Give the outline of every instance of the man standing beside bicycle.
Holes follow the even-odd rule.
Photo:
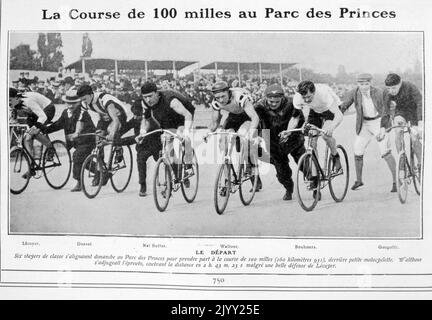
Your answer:
[[[47,123],[51,121],[55,114],[55,107],[51,100],[36,92],[19,93],[17,89],[11,88],[9,90],[9,105],[12,109],[12,110],[25,115],[27,124],[29,126],[29,130],[25,133],[23,141],[25,148],[27,149],[31,156],[34,156],[34,138],[50,149],[51,143],[47,135],[44,134],[45,126]],[[25,179],[28,175],[33,175],[36,173],[31,170],[23,175]]]
[[[212,116],[212,121],[209,127],[210,132],[215,132],[218,128],[222,119],[221,110],[226,110],[229,114],[221,128],[225,130],[232,130],[235,132],[242,132],[247,138],[249,142],[251,140],[256,136],[259,123],[259,117],[255,110],[249,93],[245,89],[239,88],[230,88],[228,84],[224,81],[220,81],[215,83],[212,89],[214,100],[211,105],[213,109]],[[257,163],[255,148],[251,147],[246,149],[250,151],[247,155],[251,164],[251,166],[247,166],[247,169],[251,175],[252,167]],[[257,191],[261,189],[262,185],[259,175],[256,187]]]
[[[353,104],[356,111],[356,138],[354,144],[354,153],[356,173],[356,180],[351,189],[356,190],[363,186],[362,174],[363,168],[363,157],[366,149],[371,140],[376,137],[382,158],[386,161],[392,176],[393,182],[391,192],[396,192],[396,163],[390,148],[390,142],[387,135],[380,135],[381,128],[385,130],[387,118],[382,118],[385,108],[383,94],[382,90],[371,85],[372,75],[366,74],[359,74],[357,78],[357,87],[348,93],[347,97],[343,102],[340,110],[344,113]]]
[[[61,130],[64,130],[67,149],[75,148],[72,161],[73,161],[73,178],[78,181],[75,186],[70,190],[73,192],[77,192],[82,190],[80,179],[81,168],[85,159],[92,151],[95,146],[94,136],[84,136],[80,137],[80,134],[87,134],[95,132],[95,127],[91,118],[87,111],[83,111],[81,108],[81,99],[77,94],[77,89],[70,89],[62,99],[66,104],[66,108],[62,113],[59,119],[46,129],[47,134]]]
[[[423,105],[422,100],[422,96],[418,88],[411,82],[401,80],[400,76],[394,73],[389,73],[385,81],[386,89],[384,93],[385,113],[384,117],[388,120],[388,128],[391,123],[390,119],[393,117],[394,126],[404,126],[408,125],[408,121],[411,124],[410,137],[414,152],[418,162],[419,168],[421,168],[422,154],[421,134],[422,120],[422,111]],[[398,154],[401,151],[404,128],[395,128],[395,143]],[[380,137],[385,136],[385,128],[381,128]]]
[[[334,91],[326,84],[315,84],[311,81],[306,80],[299,83],[293,99],[293,104],[296,109],[302,110],[306,123],[309,123],[325,131],[323,138],[330,150],[331,154],[331,158],[333,165],[333,169],[336,173],[342,168],[339,154],[338,155],[336,141],[333,135],[335,129],[339,126],[343,119],[343,115],[339,108],[341,101]],[[292,117],[288,125],[288,130],[296,128],[301,119],[299,115],[295,117]],[[286,137],[289,133],[282,133],[281,137]],[[314,145],[316,147],[317,138],[315,138]]]
[[[288,155],[291,154],[296,163],[305,152],[304,137],[302,133],[293,133],[286,139],[281,138],[279,134],[288,128],[288,123],[292,117],[300,117],[300,122],[296,125],[299,127],[303,126],[304,118],[300,110],[294,108],[291,98],[286,96],[282,87],[278,84],[274,84],[267,87],[264,93],[264,98],[257,102],[255,109],[260,119],[260,128],[263,129],[262,134],[269,134],[270,148],[270,163],[274,165],[278,181],[284,186],[286,191],[283,200],[292,200],[292,196],[294,185],[292,178],[292,171],[290,167]]]
[[[179,92],[172,90],[159,90],[154,82],[146,82],[141,88],[142,102],[144,113],[140,134],[144,135],[157,127],[175,132],[180,135],[185,139],[185,155],[186,170],[190,170],[193,154],[191,139],[193,120],[195,109],[191,102]],[[140,161],[138,170],[140,174],[140,182],[141,186],[140,195],[144,196],[146,193],[146,161]],[[173,161],[175,156],[173,141],[171,137],[167,137],[169,142],[170,156]],[[151,155],[156,154],[154,149],[148,154],[146,154],[147,158]],[[152,147],[156,147],[161,148],[161,144],[152,143]],[[137,141],[141,140],[141,136],[137,136]],[[172,170],[176,170],[176,165]],[[175,160],[170,163],[176,163]]]

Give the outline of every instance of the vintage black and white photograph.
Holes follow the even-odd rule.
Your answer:
[[[423,237],[422,201],[423,155],[424,44],[422,32],[214,31],[53,31],[9,31],[8,83],[9,113],[9,234],[38,235],[81,235],[183,237],[418,239]]]

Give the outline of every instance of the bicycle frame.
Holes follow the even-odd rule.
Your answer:
[[[206,136],[219,135],[230,136],[231,138],[228,142],[225,136],[224,145],[224,155],[223,159],[225,164],[230,166],[232,170],[234,179],[232,182],[237,188],[241,183],[238,174],[234,168],[232,160],[232,153],[235,143],[233,138],[240,138],[242,141],[240,151],[240,159],[244,159],[244,146],[246,139],[244,136],[237,133],[226,131],[216,132],[210,133]],[[233,193],[238,189],[235,189],[231,191]]]

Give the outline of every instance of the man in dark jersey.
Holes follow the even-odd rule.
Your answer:
[[[285,139],[280,137],[281,132],[287,130],[289,121],[293,117],[300,116],[300,120],[296,127],[301,127],[304,121],[301,111],[294,108],[291,98],[285,96],[283,89],[279,84],[274,84],[267,87],[264,93],[265,97],[257,102],[255,109],[260,119],[260,125],[263,135],[270,135],[265,140],[270,142],[270,163],[274,165],[278,181],[285,187],[286,191],[283,200],[292,200],[293,187],[294,185],[292,178],[292,171],[290,167],[288,155],[290,154],[297,163],[301,156],[305,153],[304,140],[304,136],[300,133],[292,133]]]
[[[169,130],[183,136],[185,140],[185,161],[188,165],[192,160],[192,152],[190,136],[192,132],[193,117],[195,109],[191,102],[179,92],[171,90],[158,90],[156,84],[152,82],[146,82],[141,89],[144,118],[142,122],[140,133],[143,134],[152,131],[152,127],[158,127]],[[171,147],[168,148],[173,151],[172,142],[170,138]],[[169,155],[174,159],[174,152]],[[137,137],[138,141],[141,138]]]

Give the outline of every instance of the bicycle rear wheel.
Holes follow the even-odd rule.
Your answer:
[[[165,211],[168,205],[171,196],[172,188],[172,177],[170,169],[170,164],[165,158],[161,157],[158,160],[155,166],[155,171],[153,181],[153,194],[156,207],[161,212]]]
[[[189,203],[193,202],[196,197],[198,191],[199,179],[199,171],[198,162],[195,153],[193,153],[192,163],[188,165],[184,163],[182,165],[181,181],[182,179],[181,187],[182,193],[185,200]]]
[[[90,154],[84,161],[81,170],[81,175],[80,173],[82,190],[87,197],[91,199],[97,196],[101,189],[104,180],[103,173],[104,173],[102,161],[94,154]]]
[[[215,182],[214,191],[214,203],[216,211],[219,215],[223,214],[224,210],[226,209],[231,191],[231,164],[221,164],[219,167]]]
[[[54,189],[60,189],[65,186],[69,179],[71,172],[72,162],[70,153],[66,146],[64,142],[58,140],[52,141],[52,148],[47,148],[43,155],[42,164],[42,168],[45,179],[50,187]]]
[[[255,195],[259,176],[258,166],[251,166],[246,159],[246,161],[239,165],[239,171],[238,169],[239,175],[239,193],[241,201],[245,206],[249,205],[252,201]]]
[[[396,170],[396,180],[398,196],[401,203],[403,204],[406,202],[408,191],[408,186],[410,178],[410,170],[408,164],[408,160],[405,152],[401,151],[398,156]]]
[[[123,146],[117,146],[112,148],[110,169],[111,173],[110,178],[111,184],[114,190],[119,193],[124,191],[127,187],[130,181],[132,174],[133,167],[133,163],[132,152],[130,146],[125,145]]]
[[[297,173],[296,189],[296,193],[297,199],[301,207],[306,211],[311,211],[314,209],[320,198],[320,182],[321,178],[320,176],[319,165],[315,157],[310,153],[306,153],[299,159]]]
[[[31,177],[30,172],[31,167],[29,158],[23,149],[18,147],[13,147],[10,151],[9,173],[10,179],[9,178],[10,192],[13,194],[20,194],[25,190],[29,183]]]
[[[421,194],[421,167],[418,162],[417,157],[415,156],[413,151],[412,150],[410,157],[410,162],[412,177],[413,182],[416,193],[419,195]]]
[[[349,164],[347,154],[344,148],[338,144],[337,149],[340,160],[341,165],[341,169],[336,172],[333,168],[334,163],[331,156],[329,157],[328,164],[327,172],[328,176],[329,188],[331,195],[335,202],[342,202],[344,199],[347,193],[349,182]]]

